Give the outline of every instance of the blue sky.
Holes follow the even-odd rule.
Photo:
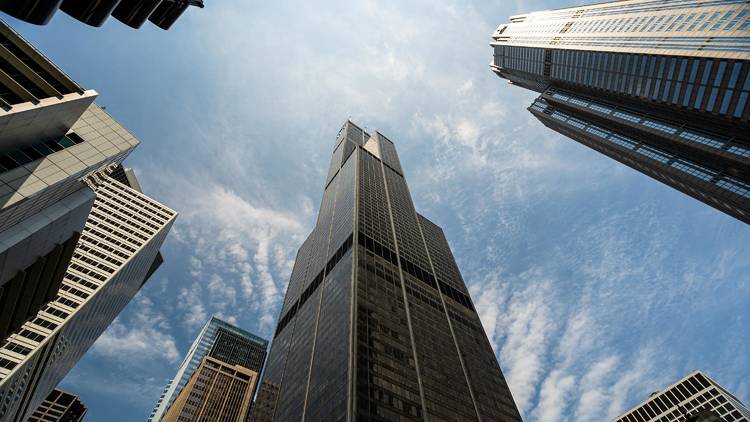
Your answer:
[[[335,136],[346,117],[385,134],[397,144],[418,211],[444,227],[520,410],[528,421],[600,421],[621,413],[693,369],[702,369],[745,402],[750,402],[750,271],[748,226],[545,128],[525,110],[535,94],[506,84],[489,70],[491,32],[515,13],[572,5],[571,1],[360,1],[276,2],[207,0],[205,10],[192,9],[167,33],[148,25],[136,32],[113,20],[96,30],[58,13],[47,27],[10,23],[83,86],[100,92],[99,103],[143,142],[126,163],[135,168],[146,192],[181,213],[164,249],[165,264],[61,385],[80,394],[91,409],[87,421],[144,421],[201,325],[213,312],[267,338],[272,331],[296,250],[313,225]]]

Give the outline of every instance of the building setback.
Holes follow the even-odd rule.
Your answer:
[[[27,422],[81,422],[83,419],[88,409],[78,396],[62,390],[54,389],[42,403],[33,413]]]
[[[209,356],[204,356],[187,383],[182,389],[162,419],[165,422],[176,422],[188,420],[199,421],[244,422],[251,404],[254,390],[258,376],[256,372],[239,365],[232,365]]]
[[[117,179],[121,163],[140,142],[94,102],[97,92],[82,89],[4,23],[0,21],[0,421],[26,421],[125,306],[162,261],[158,251],[177,214]]]
[[[149,417],[148,421],[158,422],[163,421],[167,412],[173,405],[179,394],[183,391],[198,367],[206,356],[216,359],[227,365],[239,365],[257,374],[261,373],[267,353],[268,341],[228,323],[214,316],[205,325],[195,340],[181,364],[174,378],[166,385],[162,394]],[[254,396],[258,383],[254,382],[251,388],[250,399]],[[251,402],[248,402],[248,410],[251,406]]]
[[[134,29],[138,29],[148,20],[161,29],[168,30],[189,6],[196,6],[203,9],[203,0],[40,0],[34,1],[0,0],[0,11],[23,21],[38,25],[46,25],[58,9],[83,23],[96,27],[102,26],[111,15],[122,23]]]
[[[652,394],[648,400],[616,418],[613,422],[648,422],[652,421],[667,422],[699,421],[750,422],[750,411],[734,396],[706,375],[699,371],[695,371],[663,390]]]
[[[509,24],[500,25],[493,35],[494,59],[490,66],[495,73],[511,83],[541,93],[528,110],[546,126],[746,223],[750,223],[750,106],[750,38],[750,5],[746,1],[682,0],[663,2],[628,0],[511,16]]]
[[[370,135],[351,122],[346,122],[337,136],[316,225],[297,253],[252,417],[253,421],[433,420],[521,421],[519,414],[441,228],[415,211],[394,144],[379,132]]]

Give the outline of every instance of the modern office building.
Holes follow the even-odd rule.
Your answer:
[[[24,421],[55,387],[135,295],[142,285],[176,216],[172,210],[108,176],[109,167],[85,177],[97,196],[59,290],[53,300],[44,305],[36,315],[29,319],[0,346],[0,421]]]
[[[541,93],[529,108],[530,112],[548,127],[746,223],[750,223],[750,105],[750,3],[743,0],[677,0],[671,1],[627,0],[511,16],[509,24],[500,25],[493,35],[494,59],[490,66],[495,73],[511,83]]]
[[[27,422],[81,422],[83,419],[88,409],[78,396],[62,390],[54,389],[42,403],[33,413]]]
[[[204,356],[187,383],[182,389],[162,419],[165,422],[202,421],[244,422],[249,410],[258,376],[258,373],[239,365],[230,365],[223,361],[209,356]]]
[[[734,396],[706,375],[696,370],[664,390],[651,394],[648,400],[616,418],[614,422],[692,422],[714,421],[731,422],[750,422],[750,411]]]
[[[337,136],[316,226],[298,251],[253,413],[253,421],[364,421],[401,420],[521,421],[520,416],[441,228],[416,212],[394,144],[380,133],[368,134],[351,122],[346,122]]]
[[[111,15],[124,24],[134,29],[139,29],[147,20],[167,31],[189,6],[204,7],[203,0],[37,0],[33,1],[15,0],[0,0],[0,11],[21,20],[32,24],[41,25],[47,24],[58,9],[81,22],[96,27],[102,26]]]
[[[26,421],[131,299],[161,261],[158,251],[176,216],[175,212],[117,180],[120,164],[140,142],[95,103],[96,92],[82,89],[4,23],[0,22],[0,421]]]
[[[257,374],[261,373],[267,353],[268,341],[213,316],[205,325],[191,346],[187,354],[179,367],[175,376],[165,387],[148,420],[155,422],[163,421],[167,412],[188,383],[203,360],[206,356],[217,359],[227,365],[239,365]],[[250,398],[254,396],[257,383],[253,383]]]

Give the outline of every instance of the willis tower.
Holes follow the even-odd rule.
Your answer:
[[[316,226],[299,250],[286,293],[253,416],[253,421],[434,421],[521,421],[518,411],[441,228],[416,212],[394,144],[380,133],[369,134],[348,120],[338,133]]]

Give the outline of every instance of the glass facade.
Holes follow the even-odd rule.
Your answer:
[[[471,420],[520,421],[519,415],[441,229],[416,213],[394,144],[380,133],[370,135],[348,121],[338,134],[316,227],[297,254],[252,420],[259,421],[309,420],[314,421],[374,421]]]
[[[258,374],[262,371],[266,356],[268,341],[223,321],[216,317],[212,317],[203,328],[186,355],[173,379],[167,383],[162,394],[147,421],[159,422],[165,416],[168,410],[203,360],[207,356],[215,358],[229,365],[240,365],[253,371]]]
[[[750,138],[748,134],[750,111],[750,4],[744,1],[677,0],[668,2],[650,1],[620,1],[512,16],[510,24],[501,25],[493,35],[494,59],[490,67],[496,74],[519,86],[539,92],[541,96],[529,108],[545,125],[634,168],[742,221],[750,223],[750,203],[746,194],[750,181]]]

